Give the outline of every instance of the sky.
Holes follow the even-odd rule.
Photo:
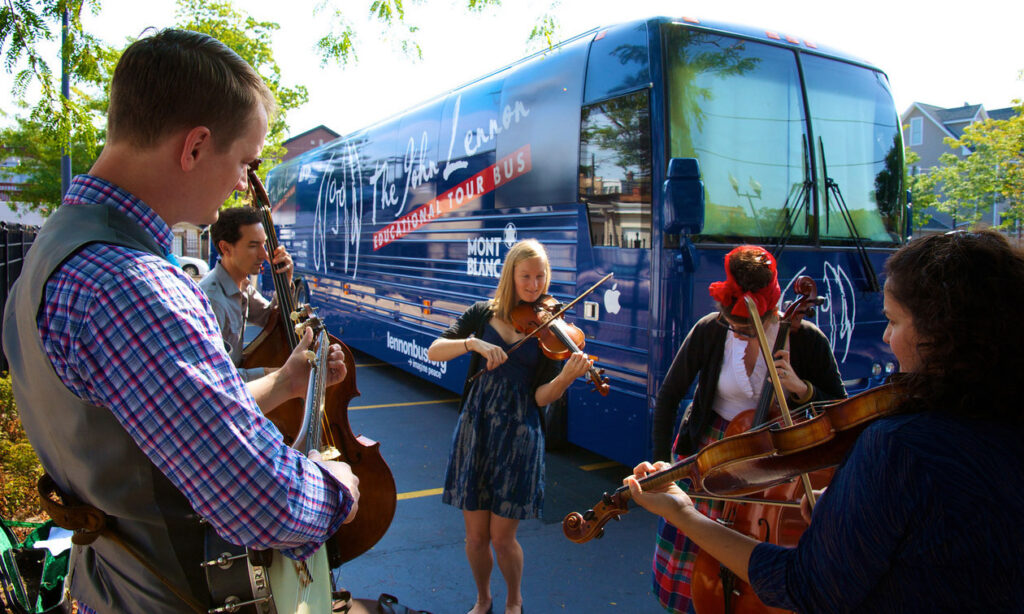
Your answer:
[[[1024,23],[1024,1],[1002,0],[979,11],[962,2],[938,0],[923,5],[899,0],[858,0],[850,3],[831,0],[720,0],[701,2],[654,0],[560,0],[553,11],[559,25],[560,40],[599,26],[659,15],[750,25],[810,40],[842,50],[877,66],[888,74],[897,109],[901,113],[916,101],[946,107],[981,103],[988,109],[1010,106],[1014,99],[1024,99],[1024,56],[1019,24]],[[385,118],[506,65],[530,53],[526,41],[535,18],[551,7],[551,0],[504,0],[503,6],[472,15],[464,11],[465,0],[405,0],[408,20],[421,28],[418,36],[424,59],[410,59],[368,22],[356,19],[358,63],[351,65],[321,64],[313,45],[327,29],[330,16],[313,14],[321,0],[247,0],[234,5],[255,18],[280,24],[271,42],[285,85],[306,85],[310,102],[287,115],[292,136],[322,124],[343,135]],[[99,16],[83,15],[84,27],[112,45],[122,46],[127,36],[136,36],[147,26],[166,27],[174,24],[174,0],[103,0]],[[11,113],[10,76],[0,70],[0,109]],[[334,5],[357,8],[361,17],[370,0],[335,0]]]

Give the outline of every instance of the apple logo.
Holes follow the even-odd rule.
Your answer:
[[[611,314],[616,314],[620,311],[621,307],[619,303],[619,299],[621,292],[617,290],[617,283],[614,283],[612,289],[604,291],[604,305],[607,312]]]

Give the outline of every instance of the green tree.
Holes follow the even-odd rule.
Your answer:
[[[272,22],[262,22],[236,10],[229,0],[216,1],[198,0],[177,0],[176,26],[180,28],[205,33],[223,42],[251,65],[262,77],[275,97],[278,107],[277,113],[271,118],[265,146],[262,155],[264,161],[259,170],[260,176],[265,179],[267,171],[277,164],[286,152],[282,144],[288,133],[287,112],[308,102],[308,91],[303,85],[288,87],[282,84],[282,75],[269,43],[272,33],[279,29],[279,24]],[[234,195],[228,200],[228,205],[237,205],[238,195]]]
[[[935,176],[928,173],[907,176],[907,188],[911,192],[912,214],[912,229],[919,229],[926,225],[931,219],[932,215],[926,212],[929,208],[934,206],[937,198]],[[920,156],[907,146],[905,150],[905,168],[911,168],[915,162],[920,161]]]
[[[998,227],[1004,230],[1016,229],[1024,218],[1024,104],[1019,104],[1016,115],[1006,120],[989,120],[969,125],[958,139],[948,138],[944,140],[952,150],[967,149],[971,153],[961,159],[951,152],[940,156],[940,163],[921,184],[922,190],[932,186],[936,191],[935,209],[954,215],[955,219],[974,224],[992,219],[992,208],[997,203],[1005,203],[1006,207]]]
[[[358,60],[357,47],[357,31],[351,16],[351,2],[347,3],[344,9],[340,8],[341,0],[317,0],[314,10],[316,14],[326,14],[330,15],[328,31],[316,41],[322,65],[332,61],[344,65]],[[369,34],[388,39],[398,32],[398,45],[406,54],[422,59],[422,51],[417,41],[418,27],[409,23],[407,19],[405,0],[371,0],[369,7],[369,16],[377,31]],[[500,5],[501,0],[460,0],[466,3],[466,9],[471,12],[480,12],[488,7]],[[543,16],[529,38],[550,37],[555,24],[545,25]],[[425,0],[409,0],[409,4],[423,4]]]
[[[78,98],[65,99],[60,92],[60,70],[55,74],[44,54],[49,44],[60,40],[62,17],[66,9],[69,17],[68,37],[61,47],[61,58],[67,63],[70,86],[78,91],[83,87],[98,86],[103,80],[101,65],[110,48],[82,30],[81,14],[86,8],[97,14],[100,0],[3,0],[0,4],[0,51],[3,55],[4,69],[14,75],[13,93],[16,100],[23,101],[31,88],[38,87],[39,102],[31,109],[30,117],[42,130],[46,137],[55,139],[59,145],[68,145],[77,138],[87,137],[90,131],[77,129],[92,122],[91,98],[82,99]]]
[[[29,174],[29,182],[52,184],[59,175],[59,151],[65,146],[78,154],[73,159],[76,171],[90,167],[101,144],[103,132],[95,127],[102,125],[107,106],[109,79],[121,51],[103,44],[82,30],[80,15],[86,8],[98,14],[100,0],[0,0],[0,53],[4,58],[4,69],[10,73],[23,66],[16,74],[14,93],[24,109],[31,109],[27,119],[16,118],[17,126],[4,132],[4,144],[19,156],[37,155],[41,157],[11,170],[16,174]],[[278,24],[258,21],[235,9],[230,1],[177,0],[177,26],[207,33],[228,44],[262,75],[277,98],[279,113],[272,119],[260,173],[263,177],[285,152],[281,146],[287,132],[286,113],[309,100],[305,86],[286,87],[267,40]],[[356,31],[349,14],[340,9],[338,0],[316,0],[310,3],[314,13],[329,13],[328,32],[317,41],[322,62],[334,61],[344,65],[356,61]],[[405,52],[416,57],[423,55],[416,40],[418,28],[407,21],[406,4],[425,4],[425,0],[370,0],[368,8],[371,21],[379,31],[364,34],[395,38]],[[61,49],[69,61],[73,90],[72,101],[59,95],[59,76],[53,73],[40,50],[45,43],[55,41],[61,31],[61,16],[66,7],[70,14],[69,42]],[[58,188],[30,188],[22,198],[33,209],[47,215],[59,202]],[[558,25],[551,13],[559,1],[552,0],[549,11],[540,16],[528,39],[529,43],[550,45]],[[472,13],[500,4],[500,0],[455,0]],[[39,103],[30,108],[25,102],[27,90],[34,82],[41,90]]]
[[[9,152],[19,158],[19,164],[9,172],[28,176],[18,197],[19,202],[45,216],[52,212],[60,203],[60,158],[65,142],[69,142],[75,172],[81,172],[89,168],[97,157],[104,138],[103,121],[109,102],[109,80],[123,49],[97,48],[92,70],[95,77],[94,91],[76,88],[75,95],[80,113],[66,141],[53,129],[52,124],[38,119],[38,107],[25,117],[15,117],[15,126],[1,130],[2,141]],[[281,72],[268,41],[278,25],[272,22],[261,22],[235,10],[230,2],[205,2],[201,0],[177,0],[177,27],[208,33],[231,47],[262,76],[277,100],[278,112],[272,119],[263,153],[267,161],[259,170],[262,176],[285,154],[282,144],[288,129],[286,119],[288,111],[306,103],[309,97],[304,86],[288,87],[282,84]]]
[[[60,160],[63,152],[60,142],[47,132],[46,127],[31,117],[16,117],[16,126],[0,129],[0,140],[8,150],[4,154],[16,156],[19,164],[10,170],[15,174],[26,175],[29,179],[21,185],[17,200],[24,207],[45,217],[52,213],[61,201]],[[98,156],[103,133],[90,123],[80,128],[92,131],[87,138],[77,138],[82,130],[76,130],[70,149],[71,157],[76,169],[88,169]],[[12,202],[7,205],[13,210],[17,210],[17,205]]]

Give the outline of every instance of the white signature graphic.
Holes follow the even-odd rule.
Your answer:
[[[300,169],[298,182],[313,184],[319,182],[313,228],[313,266],[316,271],[325,272],[330,269],[357,277],[365,193],[369,192],[371,209],[371,224],[378,225],[378,212],[389,212],[391,220],[399,218],[411,202],[417,206],[435,197],[437,179],[440,174],[446,181],[453,173],[469,167],[465,158],[473,155],[484,145],[523,121],[532,112],[518,99],[506,105],[483,125],[472,127],[461,133],[459,124],[461,103],[461,93],[456,99],[452,109],[452,128],[446,159],[441,164],[427,156],[430,146],[428,132],[424,130],[419,138],[409,136],[401,161],[401,170],[404,175],[404,186],[396,185],[398,168],[393,157],[374,161],[372,171],[364,175],[363,165],[370,163],[369,157],[361,155],[364,141],[354,141],[340,144],[330,151],[329,157],[303,165]],[[333,235],[342,234],[344,249],[342,263],[328,262],[327,232]],[[462,145],[462,153],[458,152],[457,143]],[[381,224],[387,224],[390,220],[381,219]],[[464,135],[460,144],[459,133]]]
[[[816,309],[815,324],[822,328],[827,328],[829,341],[840,363],[845,362],[853,336],[856,319],[856,301],[853,284],[845,270],[826,261],[823,265],[823,275],[824,287],[818,286],[818,294],[826,299],[825,303]],[[797,272],[783,289],[782,301],[785,301],[785,293],[790,290],[797,277],[805,274],[806,267]],[[827,318],[827,324],[822,324],[822,318]],[[842,349],[841,355],[837,351]]]

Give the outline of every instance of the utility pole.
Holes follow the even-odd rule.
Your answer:
[[[68,62],[66,49],[69,26],[69,13],[66,7],[63,9],[62,24],[61,63],[62,69],[62,95],[66,104],[70,99],[70,93],[68,67]],[[67,192],[71,183],[70,130],[66,140],[62,147],[61,170],[61,192],[62,198]]]

